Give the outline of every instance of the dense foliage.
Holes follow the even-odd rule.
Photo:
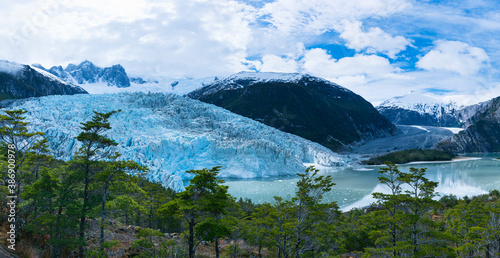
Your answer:
[[[249,200],[237,200],[228,194],[228,188],[218,176],[220,167],[189,171],[194,177],[184,191],[177,193],[142,178],[147,169],[134,162],[119,160],[119,154],[113,152],[114,141],[104,135],[111,126],[106,120],[115,113],[96,113],[90,121],[82,124],[82,132],[76,139],[83,144],[79,152],[68,162],[52,159],[46,141],[41,133],[29,132],[22,116],[24,110],[6,112],[1,118],[2,152],[7,153],[8,145],[19,144],[16,161],[18,203],[16,224],[19,232],[16,252],[24,256],[57,257],[260,257],[337,257],[343,254],[360,257],[499,257],[500,251],[500,192],[495,190],[488,195],[459,199],[454,196],[444,196],[437,202],[435,190],[438,184],[425,178],[425,169],[410,168],[407,172],[400,171],[396,165],[389,163],[380,169],[380,182],[389,191],[372,194],[377,201],[371,206],[342,213],[335,202],[325,202],[322,197],[335,186],[331,177],[322,175],[312,166],[298,176],[295,195],[288,200],[277,196],[273,203],[254,204]],[[7,229],[8,168],[8,154],[0,163],[1,235]]]
[[[376,157],[370,159],[363,162],[364,164],[369,165],[380,165],[386,162],[390,162],[396,164],[403,164],[416,161],[448,161],[458,156],[452,153],[438,150],[429,150],[413,149],[408,150],[391,152],[391,153]]]

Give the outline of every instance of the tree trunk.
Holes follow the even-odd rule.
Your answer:
[[[58,244],[54,246],[53,245],[52,252],[52,256],[53,258],[57,258],[61,257],[61,246],[62,245]],[[60,218],[62,214],[62,209],[63,211],[61,204],[59,207],[58,214],[56,218],[56,221],[55,226],[58,227],[60,220]],[[58,231],[57,236],[58,239],[59,237],[60,239],[61,235]],[[51,235],[50,237],[52,238],[53,236]],[[59,230],[58,228],[57,230]]]
[[[89,198],[89,177],[90,167],[88,163],[87,163],[85,169],[85,177],[84,194],[82,211],[80,220],[79,231],[80,244],[79,247],[79,256],[80,258],[84,258],[85,256],[85,247],[84,249],[85,241],[85,226],[86,214]]]
[[[136,226],[139,226],[140,228],[140,222],[141,212],[139,208],[138,210],[138,214],[136,222]]]
[[[104,249],[103,245],[104,243],[104,232],[105,214],[105,207],[107,194],[107,190],[104,190],[103,197],[102,195],[101,212],[101,216],[100,235],[100,248],[102,252]],[[106,181],[105,189],[107,189],[107,183]]]
[[[19,208],[18,208],[20,205],[20,194],[21,183],[19,182],[17,182],[16,187],[16,197],[15,199],[16,211],[14,215],[15,223],[14,221],[16,231],[15,233],[15,237],[16,241],[19,241],[18,238],[19,233],[20,229],[20,223]],[[18,171],[16,171],[16,178],[18,175]]]
[[[150,209],[148,217],[149,221],[148,222],[148,226],[149,228],[153,228],[152,225],[153,209],[153,205],[150,205]],[[150,203],[152,203],[153,199],[154,198],[150,197]]]
[[[393,257],[396,257],[397,256],[396,247],[396,237],[395,226],[393,226],[392,238],[393,248]]]
[[[300,253],[299,249],[301,238],[301,231],[300,229],[298,230],[297,239],[295,245],[295,256],[296,258],[300,258]]]
[[[195,253],[194,252],[194,219],[191,219],[189,222],[189,231],[188,242],[189,254],[189,258],[194,258]]]
[[[219,258],[219,240],[216,236],[215,241],[215,246],[216,258]]]

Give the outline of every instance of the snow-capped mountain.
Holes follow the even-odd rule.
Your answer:
[[[336,151],[349,149],[351,145],[371,139],[389,136],[397,133],[396,127],[386,118],[379,114],[371,104],[358,95],[345,88],[326,80],[305,74],[263,73],[242,72],[217,81],[190,93],[186,96],[225,108],[233,112],[253,119],[286,132],[294,134],[318,143]]]
[[[405,95],[392,98],[383,102],[379,107],[392,107],[401,108],[418,112],[422,114],[427,113],[436,116],[441,116],[452,112],[458,108],[457,103],[450,101],[447,103],[439,99],[428,96],[412,91]]]
[[[239,89],[259,83],[298,83],[303,77],[313,81],[323,82],[339,89],[348,90],[340,86],[320,78],[298,73],[285,73],[263,72],[255,73],[257,72],[240,72],[221,80],[217,80],[201,89],[188,94],[194,98],[199,98],[213,94],[222,91]]]
[[[67,82],[78,85],[91,94],[119,93],[124,92],[154,92],[171,93],[180,95],[184,95],[190,92],[213,82],[218,77],[192,78],[169,78],[161,75],[156,72],[148,74],[136,75],[129,76],[123,67],[119,64],[111,67],[101,68],[89,61],[85,61],[78,65],[70,64],[65,68],[61,66],[55,66],[49,69],[44,68],[41,64],[35,64],[32,66],[48,72]]]
[[[16,63],[3,60],[0,60],[0,100],[7,99],[19,99],[33,97],[52,95],[63,95],[84,94],[88,93],[83,88],[72,85],[45,71],[36,67]]]
[[[50,69],[46,69],[40,65],[33,65],[39,68],[45,70],[54,75],[69,83],[81,85],[90,84],[103,84],[109,86],[114,86],[120,88],[130,87],[130,80],[124,68],[119,64],[108,67],[102,68],[95,65],[91,62],[86,60],[78,65],[70,64],[65,68],[61,66],[54,66]]]
[[[447,127],[461,127],[464,122],[458,116],[458,111],[462,109],[463,107],[457,105],[456,102],[450,101],[445,101],[424,95],[416,93],[413,91],[405,95],[392,98],[383,102],[383,103],[376,107],[379,112],[395,124],[406,125],[440,126]]]
[[[312,163],[324,166],[347,166],[350,160],[345,156],[339,155],[320,145],[291,134],[285,133],[252,120],[232,113],[224,109],[185,97],[169,94],[120,93],[114,94],[70,96],[53,96],[17,101],[11,104],[10,109],[23,109],[30,111],[25,115],[32,129],[45,132],[45,136],[49,137],[50,147],[56,157],[68,160],[81,144],[73,138],[80,132],[80,123],[88,120],[93,116],[93,111],[104,112],[121,109],[122,111],[110,118],[112,128],[107,135],[119,143],[115,150],[123,154],[121,159],[131,159],[151,168],[150,179],[179,190],[183,189],[183,180],[190,179],[192,175],[185,173],[186,170],[222,165],[221,177],[247,178],[283,175],[292,175],[305,169],[304,163]]]
[[[398,96],[385,101],[376,107],[379,112],[395,124],[400,125],[415,125],[426,126],[449,127],[460,127],[465,128],[471,124],[470,118],[476,114],[479,110],[488,104],[488,101],[468,106],[460,105],[455,101],[436,98],[417,93],[413,91],[403,96]]]

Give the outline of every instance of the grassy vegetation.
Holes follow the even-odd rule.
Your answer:
[[[452,153],[436,150],[430,150],[412,149],[410,150],[398,151],[394,152],[381,156],[372,158],[363,162],[364,164],[369,165],[379,165],[383,164],[387,161],[391,162],[395,164],[402,164],[410,162],[419,161],[447,161],[453,159],[458,155]]]

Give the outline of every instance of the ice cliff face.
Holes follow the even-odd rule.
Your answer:
[[[123,154],[120,158],[134,160],[152,169],[149,175],[151,180],[158,181],[177,190],[183,190],[183,181],[192,177],[184,171],[222,165],[221,176],[225,177],[248,178],[293,174],[305,170],[304,163],[313,163],[325,166],[346,166],[350,162],[345,156],[341,156],[317,144],[296,136],[288,134],[214,106],[184,97],[168,94],[121,93],[115,94],[68,96],[54,96],[18,101],[11,105],[9,109],[24,109],[29,111],[26,115],[32,129],[44,132],[50,141],[50,147],[57,158],[69,160],[80,145],[74,138],[80,131],[80,123],[91,119],[93,111],[104,112],[121,109],[122,111],[110,118],[112,128],[107,135],[119,143],[115,150]]]

